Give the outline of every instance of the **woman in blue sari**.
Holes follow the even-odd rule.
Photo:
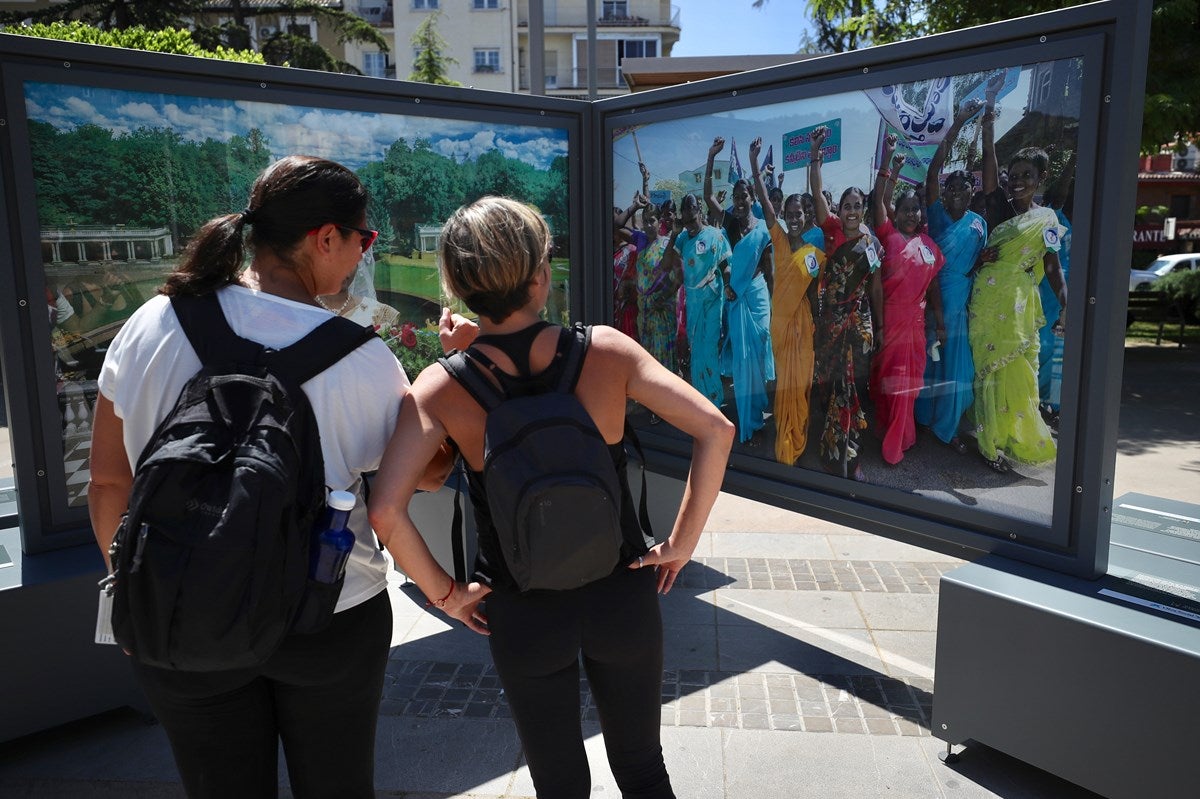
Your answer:
[[[764,424],[764,414],[768,408],[766,382],[775,380],[775,367],[770,335],[771,297],[766,277],[770,270],[770,237],[765,224],[751,213],[738,221],[742,233],[733,247],[726,293],[727,307],[727,333],[721,355],[722,373],[732,377],[738,420],[739,442],[748,441]],[[740,185],[734,189],[735,209],[739,191],[745,191]]]
[[[765,225],[752,211],[752,196],[749,182],[743,179],[735,182],[732,188],[732,209],[726,213],[711,194],[711,171],[716,154],[720,152],[724,142],[719,136],[710,147],[705,176],[705,188],[711,215],[722,217],[721,227],[732,249],[726,280],[726,333],[721,352],[721,373],[732,378],[737,417],[739,442],[747,442],[765,425],[764,414],[769,406],[766,384],[775,380],[775,366],[770,335],[772,262],[770,236]]]
[[[987,225],[982,216],[968,209],[974,188],[973,177],[965,171],[955,171],[946,177],[941,188],[944,198],[939,197],[939,174],[948,152],[964,123],[982,108],[982,102],[964,102],[931,160],[925,186],[929,232],[947,260],[939,274],[945,344],[927,360],[924,385],[914,407],[914,418],[918,424],[928,426],[939,440],[961,454],[968,449],[959,436],[963,416],[973,403],[974,362],[968,337],[967,316],[976,262],[987,238]],[[931,347],[939,338],[934,334],[927,338]]]
[[[693,195],[685,195],[680,204],[680,220],[683,226],[668,252],[677,281],[682,284],[686,303],[686,327],[690,362],[689,374],[692,384],[717,407],[724,405],[724,389],[720,378],[719,351],[722,323],[725,285],[722,277],[728,273],[729,245],[719,229],[704,224],[700,204]]]

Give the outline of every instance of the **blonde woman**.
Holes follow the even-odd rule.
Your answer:
[[[690,558],[722,481],[733,432],[732,425],[696,390],[661,365],[634,341],[609,326],[594,326],[574,393],[600,431],[624,484],[623,434],[626,399],[633,399],[693,439],[693,461],[683,501],[668,539],[648,549],[625,483],[622,487],[622,545],[619,563],[609,575],[572,590],[519,590],[505,563],[488,511],[487,486],[482,479],[485,411],[441,365],[423,370],[403,411],[374,486],[370,509],[373,526],[399,565],[434,604],[475,631],[489,636],[492,654],[524,748],[538,796],[568,799],[590,795],[591,781],[580,728],[579,673],[580,654],[598,708],[610,764],[623,796],[674,797],[659,743],[662,631],[656,592],[667,593]],[[564,360],[554,358],[561,328],[539,319],[551,289],[548,228],[536,210],[513,200],[488,196],[458,210],[444,226],[441,238],[441,268],[444,287],[479,315],[480,334],[468,350],[492,359],[504,376],[495,381],[505,390],[537,390],[559,376]],[[433,455],[446,436],[458,444],[466,463],[480,543],[472,582],[458,584],[434,561],[406,509],[421,476],[412,464]],[[443,328],[455,324],[444,315]]]

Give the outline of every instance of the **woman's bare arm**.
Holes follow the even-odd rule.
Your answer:
[[[434,559],[408,512],[409,503],[429,463],[447,436],[447,430],[429,407],[436,405],[436,384],[449,378],[438,364],[434,364],[424,370],[401,407],[396,428],[383,456],[379,471],[373,483],[369,511],[371,525],[401,571],[414,581],[429,600],[439,600],[449,592],[443,610],[478,633],[487,634],[486,619],[477,606],[490,589],[478,583],[458,584]]]
[[[123,421],[117,416],[111,401],[99,393],[93,415],[88,498],[89,515],[95,538],[110,572],[112,567],[108,552],[117,530],[121,517],[127,510],[133,479],[133,475],[123,442]]]
[[[619,339],[604,328],[594,328],[593,343],[618,349],[618,354],[632,363],[627,384],[627,395],[693,439],[692,460],[682,501],[670,534],[666,541],[654,547],[644,560],[644,565],[657,565],[659,592],[669,592],[679,571],[689,560],[720,490],[735,432],[734,426],[714,405],[689,384],[662,366],[642,348],[623,336]]]

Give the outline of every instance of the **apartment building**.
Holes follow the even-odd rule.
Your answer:
[[[469,87],[528,93],[530,89],[529,50],[529,0],[392,0],[398,77],[407,77],[413,55],[411,36],[430,13],[440,12],[436,28],[447,44],[447,54],[459,62],[448,69],[448,76]],[[680,35],[679,8],[664,0],[595,0],[596,24],[596,85],[598,97],[629,93],[620,68],[625,58],[669,56]],[[544,91],[547,95],[586,97],[588,93],[588,31],[587,0],[543,0]]]

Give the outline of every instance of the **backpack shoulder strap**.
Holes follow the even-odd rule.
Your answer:
[[[216,292],[211,292],[201,295],[172,295],[170,299],[171,305],[188,340],[203,366],[211,366],[217,362],[254,363],[260,359],[264,349],[261,345],[237,335],[229,324],[220,305]]]
[[[281,371],[301,385],[332,366],[354,350],[376,337],[376,333],[370,326],[360,325],[346,318],[335,316],[324,322],[298,341],[278,351],[269,351],[270,364],[273,369]]]
[[[504,396],[500,389],[486,378],[473,363],[476,356],[470,356],[465,352],[456,352],[449,356],[438,359],[438,363],[459,383],[486,412],[492,411],[504,401]]]
[[[592,328],[577,322],[573,327],[563,328],[560,332],[557,354],[565,359],[559,378],[556,390],[565,393],[573,393],[581,374],[585,355],[590,343]]]

